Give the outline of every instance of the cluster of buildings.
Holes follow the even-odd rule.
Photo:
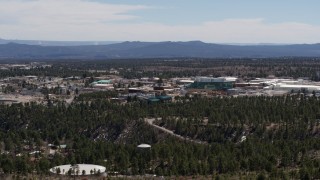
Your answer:
[[[53,66],[44,62],[32,62],[29,64],[0,64],[0,70],[9,70],[13,69],[28,70],[35,68],[44,68]]]
[[[257,78],[248,80],[244,80],[236,77],[198,77],[182,78],[160,79],[156,77],[151,78],[131,79],[132,80],[122,79],[122,78],[104,81],[99,80],[93,83],[93,88],[105,89],[117,91],[121,95],[120,98],[125,99],[129,97],[135,97],[141,100],[145,100],[151,103],[171,101],[175,99],[176,96],[184,96],[187,94],[191,95],[212,96],[220,95],[223,96],[258,96],[262,95],[267,96],[280,96],[292,93],[320,94],[320,82],[316,82],[305,79],[279,78],[274,77],[266,78]]]
[[[191,95],[212,96],[220,95],[225,96],[257,96],[261,95],[270,96],[278,96],[293,93],[320,94],[320,83],[304,79],[278,78],[258,78],[249,80],[245,80],[235,77],[199,77],[181,78],[161,79],[157,77],[134,79],[126,79],[116,75],[98,77],[89,77],[85,78],[79,77],[69,77],[65,78],[57,77],[44,77],[32,76],[12,77],[0,79],[0,103],[10,104],[15,103],[22,103],[34,101],[41,103],[47,103],[48,97],[54,101],[59,101],[63,100],[69,103],[79,94],[101,91],[116,91],[120,96],[111,100],[115,101],[126,102],[127,100],[137,99],[151,103],[165,102],[174,100],[176,96],[184,96],[187,94]]]
[[[237,82],[234,84],[234,88],[230,89],[228,89],[228,94],[231,95],[252,95],[250,96],[258,95],[275,96],[279,96],[294,93],[314,94],[317,95],[320,91],[320,82],[316,82],[305,79],[280,78],[276,78],[272,77],[274,78],[258,78],[245,82]]]
[[[83,80],[77,79],[66,78],[54,77],[49,77],[27,76],[18,76],[14,77],[11,77],[0,79],[0,103],[4,104],[21,103],[31,102],[46,103],[49,98],[54,101],[65,100],[76,94],[80,88],[82,88]]]

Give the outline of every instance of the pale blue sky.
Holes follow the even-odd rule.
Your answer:
[[[0,38],[11,39],[65,40],[120,41],[182,41],[199,40],[207,42],[224,43],[320,43],[320,37],[320,0],[0,0]]]
[[[154,9],[130,13],[140,16],[142,21],[158,22],[172,24],[198,24],[202,22],[229,19],[243,19],[262,18],[269,22],[299,22],[313,24],[320,24],[320,0],[99,0],[99,2],[120,4],[143,5],[154,7]]]

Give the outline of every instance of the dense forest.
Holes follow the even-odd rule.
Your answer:
[[[41,104],[33,102],[24,104],[0,105],[0,174],[11,174],[23,176],[27,174],[50,176],[49,169],[57,165],[66,164],[91,163],[105,166],[110,174],[117,172],[124,175],[132,175],[155,174],[159,176],[197,176],[229,179],[235,177],[282,179],[320,179],[320,98],[314,95],[292,94],[281,97],[219,97],[205,98],[198,96],[190,96],[176,97],[173,102],[149,104],[134,97],[127,103],[112,102],[110,98],[117,97],[118,93],[113,91],[79,94],[71,104],[57,101]],[[83,62],[61,61],[49,62],[52,67],[40,67],[27,70],[14,68],[0,70],[0,78],[29,75],[61,77],[79,76],[82,78],[113,74],[109,70],[114,69],[118,71],[118,75],[126,78],[157,77],[163,78],[196,76],[201,75],[223,76],[228,75],[248,79],[273,75],[280,77],[303,77],[319,81],[320,63],[318,59],[306,58],[283,58],[281,59],[161,59],[90,61]],[[176,134],[202,143],[196,143],[178,138],[151,126],[144,120],[155,118],[154,124],[172,131]],[[55,146],[66,145],[66,149],[61,149],[53,155],[48,153],[49,143]],[[136,146],[143,143],[151,144],[151,149],[140,149]]]
[[[24,174],[29,173],[48,174],[48,169],[56,165],[71,163],[91,163],[105,165],[109,172],[117,171],[122,174],[131,175],[150,173],[167,176],[182,175],[245,176],[252,174],[263,177],[277,178],[292,178],[313,179],[320,178],[320,143],[319,139],[320,131],[320,99],[314,96],[295,95],[282,97],[262,97],[220,98],[182,97],[171,103],[163,103],[151,105],[141,101],[133,101],[124,105],[113,103],[103,97],[112,97],[113,93],[105,92],[106,94],[92,94],[80,95],[75,102],[68,106],[62,103],[58,103],[53,106],[40,105],[35,103],[4,105],[0,105],[0,134],[1,148],[6,151],[0,157],[1,169],[3,173],[13,173]],[[26,144],[36,150],[40,150],[49,143],[57,145],[66,144],[67,148],[64,152],[50,157],[43,153],[38,154],[33,161],[30,154],[15,155],[23,152]],[[160,118],[156,123],[169,129],[180,135],[208,142],[202,145],[180,140],[152,128],[143,121],[147,117],[155,117]],[[151,150],[143,150],[136,148],[139,143],[148,143],[152,145]]]
[[[302,58],[294,58],[250,59],[243,58],[239,59],[210,59],[198,58],[187,59],[183,58],[169,59],[129,59],[107,60],[77,61],[73,60],[67,61],[63,60],[49,61],[45,62],[52,64],[52,66],[43,68],[41,67],[28,70],[12,68],[8,70],[4,70],[0,69],[0,78],[16,76],[30,75],[45,76],[72,77],[70,76],[88,77],[92,77],[104,75],[111,75],[110,70],[114,69],[118,71],[120,76],[128,79],[146,77],[152,77],[156,76],[164,79],[167,78],[181,77],[200,76],[212,76],[216,77],[223,76],[236,76],[240,78],[247,79],[259,77],[266,77],[272,75],[278,77],[292,77],[294,78],[303,77],[318,81],[319,80],[320,62],[318,58]],[[18,62],[27,64],[31,61],[20,61]],[[10,60],[8,63],[12,63]]]

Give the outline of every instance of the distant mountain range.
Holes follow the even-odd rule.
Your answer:
[[[0,37],[0,45],[3,44],[13,43],[29,45],[33,45],[48,46],[72,46],[89,45],[105,45],[109,44],[120,43],[120,41],[52,41],[34,40],[11,40],[1,39]]]
[[[285,45],[227,45],[207,43],[199,41],[192,41],[188,42],[125,42],[101,45],[85,45],[79,44],[77,45],[51,46],[23,44],[15,42],[5,43],[0,44],[0,58],[3,59],[81,59],[101,59],[124,58],[161,58],[184,57],[222,58],[242,58],[246,57],[251,58],[280,57],[320,57],[320,44],[307,44]]]

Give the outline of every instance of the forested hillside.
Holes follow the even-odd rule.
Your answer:
[[[245,58],[233,59],[205,59],[201,58],[181,59],[159,59],[155,58],[151,59],[131,59],[83,61],[76,60],[76,61],[71,60],[67,61],[63,60],[57,60],[49,63],[53,65],[50,67],[42,67],[30,69],[20,69],[14,68],[6,70],[0,69],[0,77],[3,78],[7,77],[31,75],[41,76],[68,77],[72,76],[89,77],[94,77],[106,75],[110,75],[109,70],[114,69],[118,71],[120,76],[129,79],[147,77],[155,77],[168,78],[181,77],[204,76],[212,76],[216,77],[223,76],[236,76],[240,78],[259,78],[271,75],[278,77],[291,77],[296,78],[303,77],[315,80],[319,80],[317,73],[320,72],[320,58],[308,58],[289,58],[249,59]],[[18,61],[7,60],[2,63],[22,63],[26,64],[31,62],[27,60]]]
[[[0,135],[1,147],[3,152],[0,158],[1,171],[6,174],[11,173],[25,174],[35,172],[39,174],[48,174],[48,169],[56,165],[71,163],[93,163],[106,166],[108,172],[118,171],[122,174],[132,175],[150,173],[167,176],[174,175],[189,175],[240,176],[255,175],[271,177],[275,179],[284,178],[294,178],[313,179],[320,178],[320,143],[319,139],[320,131],[320,99],[316,97],[306,97],[302,95],[297,95],[281,97],[270,97],[214,98],[208,99],[197,97],[181,97],[174,102],[151,105],[144,102],[134,101],[124,105],[113,103],[102,97],[112,97],[108,91],[104,96],[94,94],[80,95],[75,102],[68,106],[62,103],[48,106],[32,103],[26,104],[0,105]],[[203,145],[183,141],[152,128],[143,120],[147,118],[161,118],[156,123],[161,126],[174,130],[174,132],[183,136],[208,142]],[[66,144],[68,148],[50,158],[43,148],[49,143],[57,145]],[[151,150],[139,150],[136,146],[142,143],[148,143],[152,145]],[[26,149],[42,151],[35,156],[25,153]]]

